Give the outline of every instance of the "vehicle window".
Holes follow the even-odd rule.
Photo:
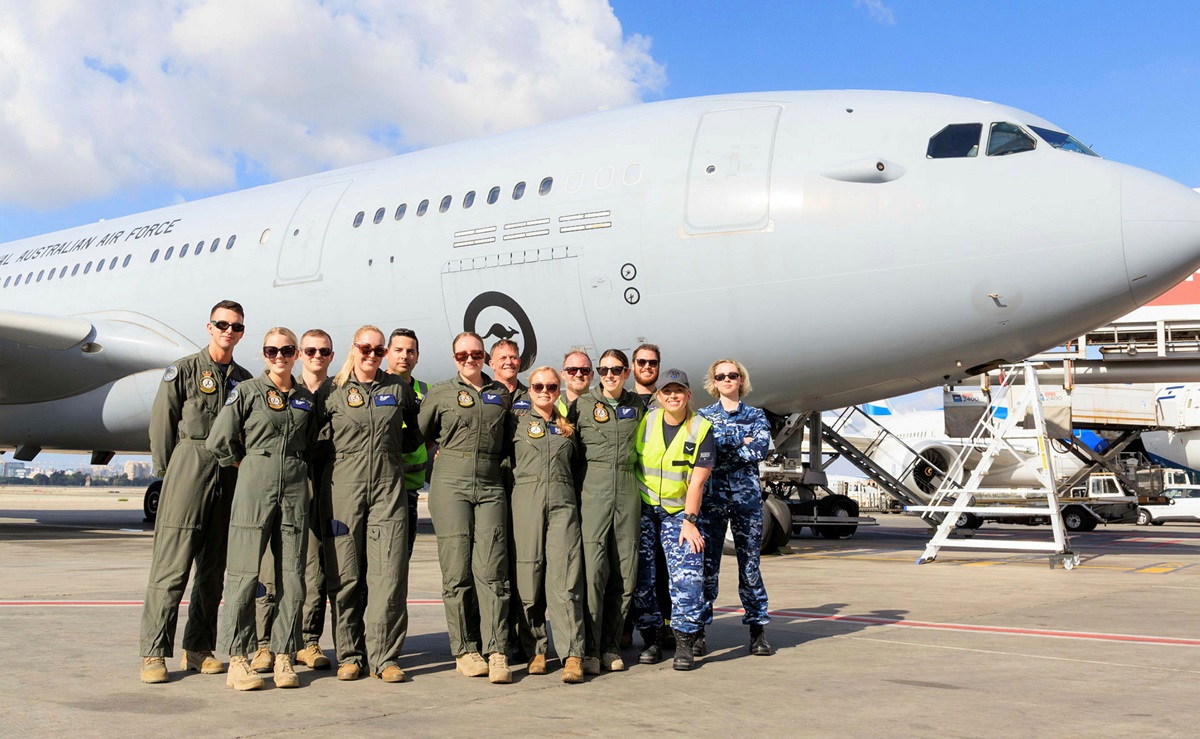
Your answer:
[[[356,228],[360,227],[362,223],[365,216],[365,211],[360,211],[354,216],[352,227]]]
[[[489,191],[487,199],[487,204],[491,205],[496,203],[498,199],[500,192],[500,188],[496,186]]]
[[[927,148],[927,159],[973,157],[977,156],[982,132],[982,124],[978,123],[950,124],[930,138]]]
[[[1062,132],[1034,126],[1029,126],[1036,134],[1056,149],[1061,149],[1091,156],[1100,156],[1074,137]]]
[[[439,212],[444,213],[449,209],[452,203],[452,196],[446,194],[441,201],[439,207]]]
[[[373,220],[374,224],[378,224],[382,222],[386,211],[386,209],[381,207],[376,212]]]
[[[463,201],[462,207],[465,209],[469,209],[473,205],[475,198],[475,191],[470,191],[464,196]]]
[[[990,131],[987,152],[987,156],[1000,156],[1034,150],[1036,146],[1036,140],[1020,127],[1010,122],[992,123]]]
[[[543,196],[548,194],[551,190],[553,183],[552,177],[546,177],[540,182],[538,193]]]
[[[419,217],[423,216],[427,212],[429,205],[429,200],[425,199],[420,202],[417,209],[416,215]]]
[[[514,187],[512,194],[512,200],[518,200],[522,198],[524,194],[526,186],[526,183],[522,181],[517,183]]]
[[[397,207],[396,212],[395,210],[394,220],[399,221],[403,218],[406,212],[407,208],[407,204],[403,203]]]

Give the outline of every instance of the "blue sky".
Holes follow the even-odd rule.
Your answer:
[[[988,99],[1031,111],[1063,127],[1107,158],[1141,166],[1194,187],[1200,186],[1200,150],[1194,138],[1200,116],[1200,3],[1179,0],[1065,3],[957,0],[819,0],[761,3],[714,0],[528,0],[518,3],[325,0],[133,2],[119,6],[75,0],[49,6],[17,0],[0,0],[5,25],[0,65],[0,242],[473,136],[637,102],[740,91],[856,88],[928,91]]]

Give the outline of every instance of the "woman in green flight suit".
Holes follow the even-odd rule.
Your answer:
[[[371,675],[387,682],[402,682],[406,677],[398,662],[407,631],[408,541],[408,506],[402,457],[420,446],[414,390],[401,377],[384,372],[379,366],[387,351],[383,333],[372,325],[358,328],[346,363],[330,384],[323,386],[319,400],[321,417],[332,444],[333,455],[321,486],[322,537],[340,680],[357,680],[369,666]],[[368,592],[365,613],[361,601],[364,584]]]
[[[315,397],[291,375],[299,342],[293,332],[282,327],[270,329],[264,340],[265,373],[240,384],[229,395],[205,443],[222,467],[239,466],[238,480],[232,504],[221,634],[222,647],[232,656],[226,684],[241,691],[262,688],[263,680],[251,669],[247,657],[256,647],[255,597],[262,554],[273,535],[279,543],[283,578],[277,585],[278,614],[272,633],[275,685],[283,689],[300,685],[291,664],[291,654],[298,649],[301,607],[305,590],[303,577],[309,498],[305,455],[313,440],[315,428]]]
[[[637,550],[640,531],[641,504],[636,477],[635,434],[646,408],[642,398],[624,387],[630,373],[630,363],[622,350],[610,349],[602,354],[598,367],[599,383],[573,403],[571,419],[577,429],[584,461],[581,484],[580,509],[587,599],[585,672],[596,675],[601,667],[616,671],[625,670],[619,647],[621,633],[629,612],[637,577]]]
[[[466,331],[455,338],[451,346],[458,375],[431,387],[420,407],[420,431],[428,444],[438,444],[429,492],[429,506],[437,540],[449,640],[458,671],[467,676],[488,676],[492,683],[511,683],[511,676],[507,660],[510,598],[507,541],[507,504],[500,464],[507,455],[511,437],[506,436],[511,399],[506,387],[481,372],[486,356],[480,336]]]
[[[516,555],[516,594],[521,602],[522,631],[534,641],[524,646],[530,657],[528,674],[545,674],[548,643],[546,628],[547,614],[554,631],[555,648],[563,662],[563,683],[583,683],[584,619],[584,600],[582,547],[574,470],[578,456],[578,441],[573,428],[556,407],[560,385],[559,375],[551,367],[540,367],[531,373],[529,391],[533,410],[515,412],[512,421],[514,487],[512,495],[512,521]]]

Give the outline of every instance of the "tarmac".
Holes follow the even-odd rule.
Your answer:
[[[724,557],[719,615],[708,631],[709,654],[689,673],[674,672],[668,662],[588,678],[584,685],[564,685],[554,658],[548,676],[528,676],[520,665],[510,686],[456,675],[447,642],[435,542],[427,516],[422,519],[410,574],[410,626],[402,666],[410,677],[407,683],[339,682],[332,672],[297,667],[301,688],[240,693],[226,687],[224,677],[183,673],[175,657],[168,685],[139,683],[138,625],[152,542],[152,529],[141,521],[141,490],[0,489],[0,638],[7,663],[0,672],[0,736],[202,735],[207,736],[331,735],[516,736],[848,736],[853,737],[1194,736],[1194,703],[1200,687],[1200,523],[1144,527],[1118,524],[1071,537],[1081,563],[1070,570],[1050,566],[1046,554],[944,549],[932,564],[915,565],[930,535],[920,519],[878,514],[879,527],[861,527],[851,539],[830,541],[804,532],[792,539],[789,553],[764,558],[762,569],[774,616],[767,633],[777,653],[769,657],[750,657],[736,593],[736,561]],[[987,525],[975,535],[981,539],[1050,539],[1050,528]],[[327,633],[322,644],[332,657],[332,641]],[[637,645],[625,657],[636,664]]]

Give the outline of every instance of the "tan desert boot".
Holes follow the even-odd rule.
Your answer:
[[[245,691],[261,689],[265,684],[262,678],[250,668],[249,662],[245,656],[231,656],[227,679],[227,686],[239,691]]]
[[[265,647],[259,647],[250,661],[250,668],[258,673],[267,673],[272,672],[275,661],[275,655],[271,653],[269,649]]]
[[[183,650],[183,655],[180,668],[186,671],[197,671],[203,674],[221,674],[226,668],[221,661],[216,659],[211,651],[191,651]]]
[[[160,656],[154,657],[143,657],[143,664],[140,671],[140,678],[141,682],[150,684],[168,682],[169,678],[169,674],[165,664],[165,658]]]
[[[296,654],[296,661],[307,666],[312,669],[318,669],[322,670],[331,668],[331,662],[318,644],[314,643],[308,645]]]
[[[396,665],[389,665],[382,670],[382,672],[373,674],[373,677],[379,678],[386,683],[395,683],[404,682],[406,678],[404,671]]]
[[[508,666],[507,656],[498,652],[494,652],[489,655],[488,668],[489,683],[498,684],[507,684],[511,683],[511,672]]]
[[[478,652],[473,652],[456,657],[456,670],[465,676],[472,677],[484,676],[489,674],[489,665]]]
[[[537,654],[529,661],[527,669],[528,674],[535,675],[543,675],[547,673],[547,665],[546,656],[542,654]]]
[[[344,663],[339,666],[337,673],[337,679],[344,681],[351,681],[359,679],[362,671],[359,665],[355,663]]]
[[[300,685],[298,677],[294,671],[289,653],[280,653],[275,656],[273,668],[274,678],[274,683],[277,688],[294,688]]]
[[[562,682],[570,684],[578,684],[584,682],[584,664],[580,657],[567,657],[562,672]]]

